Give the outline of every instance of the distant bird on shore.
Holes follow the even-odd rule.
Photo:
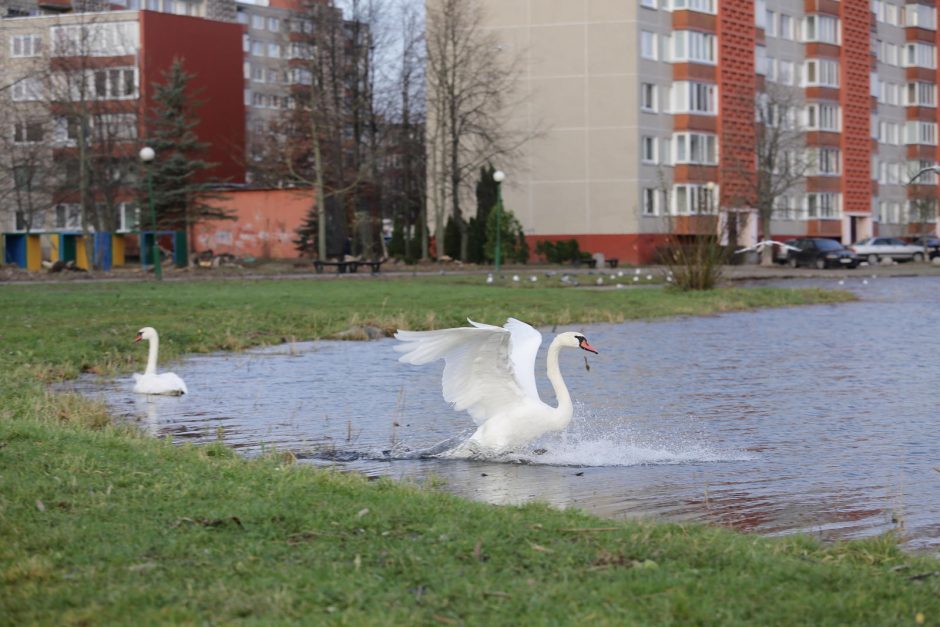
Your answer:
[[[547,373],[558,401],[558,407],[550,407],[538,397],[535,376],[536,356],[542,341],[542,334],[530,325],[510,317],[503,328],[469,321],[472,326],[420,332],[399,330],[394,336],[403,343],[394,348],[401,353],[400,362],[421,366],[442,358],[445,362],[442,380],[443,397],[457,409],[467,411],[479,427],[465,444],[481,448],[488,452],[499,453],[524,444],[550,431],[559,431],[567,428],[573,413],[573,405],[559,368],[559,353],[562,348],[579,348],[589,352],[598,353],[579,332],[564,332],[555,337],[548,349]]]
[[[173,372],[167,372],[158,374],[156,370],[159,346],[159,338],[155,329],[151,327],[144,327],[138,331],[134,341],[139,342],[146,339],[149,343],[149,351],[147,365],[144,374],[134,373],[135,384],[133,389],[134,393],[157,395],[180,395],[188,393],[187,387],[181,378]]]
[[[802,250],[786,243],[773,240],[763,240],[750,247],[736,250],[734,254],[738,254],[746,252],[762,252],[763,249],[768,246],[779,246],[788,251],[800,252]]]

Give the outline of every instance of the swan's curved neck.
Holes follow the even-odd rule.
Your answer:
[[[556,409],[561,420],[566,424],[570,419],[573,412],[573,408],[571,398],[560,371],[559,362],[559,353],[562,347],[557,337],[552,343],[549,348],[547,356],[547,376],[553,387],[558,404]]]
[[[152,339],[149,340],[149,350],[147,366],[144,374],[149,375],[156,374],[159,342],[159,337],[155,334]]]

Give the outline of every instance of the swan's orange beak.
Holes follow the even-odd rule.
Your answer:
[[[586,339],[580,340],[579,347],[582,349],[593,353],[598,355],[598,351],[589,344]]]
[[[138,333],[135,338],[134,340],[135,344],[136,342],[140,342],[142,339],[142,334],[140,333]]]

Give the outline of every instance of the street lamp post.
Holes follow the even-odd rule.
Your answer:
[[[505,178],[505,172],[498,170],[493,173],[493,179],[496,183],[497,196],[496,217],[496,231],[495,254],[495,272],[498,273],[500,269],[501,255],[501,217],[502,207],[501,184]]]
[[[152,181],[152,163],[155,157],[155,152],[153,148],[146,146],[139,151],[139,157],[144,164],[147,170],[148,188],[148,198],[152,222],[153,234],[152,261],[154,265],[155,278],[162,281],[162,267],[160,260],[157,232],[157,223],[155,209],[153,200]]]

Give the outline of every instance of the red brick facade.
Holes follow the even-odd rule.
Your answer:
[[[842,28],[842,40],[840,64],[840,101],[843,116],[842,141],[843,174],[841,178],[844,213],[870,213],[872,193],[871,154],[871,119],[872,107],[870,93],[871,49],[871,10],[867,2],[839,2]]]

